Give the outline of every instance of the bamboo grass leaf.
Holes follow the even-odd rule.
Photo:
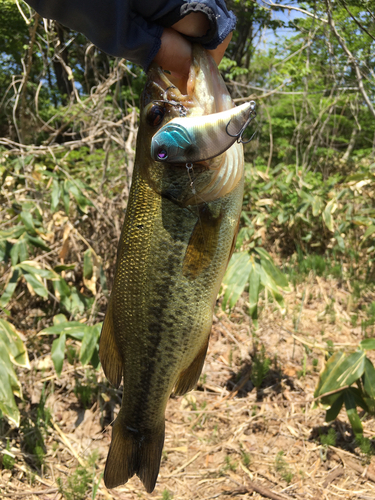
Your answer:
[[[14,381],[18,382],[16,375],[9,357],[6,351],[5,345],[0,340],[0,381],[1,379],[0,388],[0,409],[7,419],[17,426],[19,426],[20,420],[20,416],[18,408],[14,398],[14,392],[20,394],[20,386]]]
[[[320,376],[319,382],[314,394],[314,397],[323,396],[326,394],[352,384],[361,377],[364,371],[365,363],[365,353],[361,350],[349,355],[348,355],[340,351],[331,356],[327,362],[324,370]]]
[[[257,328],[258,311],[258,307],[257,307],[259,295],[260,279],[260,275],[255,266],[250,270],[249,283],[249,304],[250,302],[249,310],[249,314],[253,320]]]
[[[36,231],[33,219],[31,212],[22,211],[20,215],[22,221],[28,232],[31,236],[35,236],[37,235],[37,231]]]
[[[62,371],[63,364],[65,352],[66,338],[66,334],[62,333],[58,338],[53,341],[51,352],[51,356],[57,375],[60,376]]]
[[[330,408],[326,411],[326,419],[325,417],[326,422],[330,422],[336,419],[344,403],[344,395],[342,391],[332,404]]]
[[[363,427],[356,408],[356,404],[354,396],[349,391],[345,391],[344,396],[344,401],[347,414],[355,435],[358,436],[363,436]]]
[[[0,319],[0,338],[2,341],[12,362],[17,365],[27,368],[30,368],[29,358],[24,344],[19,334],[13,325],[6,321],[7,320]]]
[[[367,395],[371,398],[375,399],[375,369],[371,361],[366,357],[365,361],[365,365],[363,377],[364,381],[364,389]]]
[[[48,291],[41,279],[38,275],[25,272],[23,272],[23,274],[27,282],[35,293],[40,296],[44,298],[48,298]]]
[[[233,255],[222,283],[226,286],[222,306],[224,310],[228,303],[230,309],[232,309],[237,302],[248,282],[249,276],[252,266],[248,252],[240,252]]]
[[[9,280],[2,295],[0,299],[0,305],[1,307],[5,307],[9,302],[17,286],[19,278],[20,278],[21,274],[20,270],[16,268],[14,268]]]
[[[99,339],[102,324],[100,323],[93,326],[86,326],[85,329],[80,352],[80,360],[82,365],[86,365],[91,359],[93,355],[94,351],[97,346],[97,343]]]
[[[366,350],[371,350],[375,349],[375,339],[371,338],[369,338],[361,341],[360,344],[361,349]]]

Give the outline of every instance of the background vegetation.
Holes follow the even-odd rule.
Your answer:
[[[21,370],[30,370],[30,362],[51,352],[56,373],[61,374],[65,358],[71,364],[99,366],[97,343],[113,277],[115,255],[132,174],[140,93],[146,80],[143,71],[127,62],[102,53],[82,35],[52,21],[43,20],[23,2],[0,0],[0,380],[0,410],[4,429],[16,425],[27,435],[31,425],[37,436],[26,445],[37,467],[43,463],[44,440],[50,420],[41,400],[32,424],[27,409],[25,390],[17,377]],[[291,290],[312,275],[325,279],[333,278],[350,292],[349,318],[353,325],[361,325],[363,338],[374,336],[375,306],[373,298],[375,271],[375,16],[375,2],[362,0],[327,0],[284,5],[270,1],[231,0],[227,3],[238,15],[238,27],[220,68],[235,102],[257,101],[256,137],[246,148],[246,189],[237,249],[224,280],[222,307],[232,310],[240,297],[245,297],[243,312],[252,318],[254,331],[262,311],[259,299],[264,296],[286,311],[282,291]],[[338,391],[326,404],[337,406],[327,417],[335,419],[344,401],[357,435],[362,435],[356,406],[373,413],[372,364],[365,353],[375,347],[372,343],[362,344],[358,352],[337,354],[331,363],[346,362],[349,355],[359,356],[363,362],[352,382],[358,384],[357,394],[340,391],[326,372],[317,388],[316,396]],[[97,390],[92,380],[77,383],[76,392],[83,405],[89,405],[92,392]]]

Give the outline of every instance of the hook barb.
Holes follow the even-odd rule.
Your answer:
[[[234,134],[234,135],[229,132],[228,128],[230,124],[231,120],[230,119],[228,123],[226,126],[226,132],[230,137],[234,137],[237,138],[237,142],[241,144],[246,144],[248,143],[254,138],[256,131],[254,132],[249,140],[244,141],[243,139],[243,135],[246,129],[250,123],[256,116],[257,115],[255,110],[256,104],[254,101],[250,101],[250,110],[249,115],[246,121],[237,134]]]

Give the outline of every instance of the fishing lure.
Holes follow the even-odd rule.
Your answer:
[[[193,163],[205,161],[221,154],[236,142],[245,144],[252,139],[254,135],[247,141],[242,140],[244,131],[256,115],[255,109],[256,105],[253,100],[240,106],[224,111],[204,116],[186,117],[178,117],[173,119],[154,134],[151,143],[151,156],[156,161],[172,163]]]

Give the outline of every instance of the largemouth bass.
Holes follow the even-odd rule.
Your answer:
[[[212,324],[213,310],[220,285],[235,243],[243,197],[243,145],[231,140],[225,153],[221,146],[239,127],[231,110],[234,105],[213,60],[205,51],[197,46],[193,50],[193,61],[185,95],[173,86],[161,68],[155,66],[150,69],[141,102],[140,120],[132,185],[118,251],[115,279],[100,339],[100,358],[105,373],[110,382],[117,387],[123,378],[123,393],[121,409],[113,425],[112,439],[104,473],[105,484],[109,489],[123,484],[136,473],[149,493],[153,491],[158,475],[164,439],[166,405],[171,394],[181,395],[194,388],[202,370]],[[227,113],[234,130],[222,125],[209,133],[210,151],[195,152],[195,163],[189,163],[189,151],[185,150],[176,163],[166,161],[151,154],[151,142],[156,133],[175,118],[193,118],[207,120],[206,115]]]

